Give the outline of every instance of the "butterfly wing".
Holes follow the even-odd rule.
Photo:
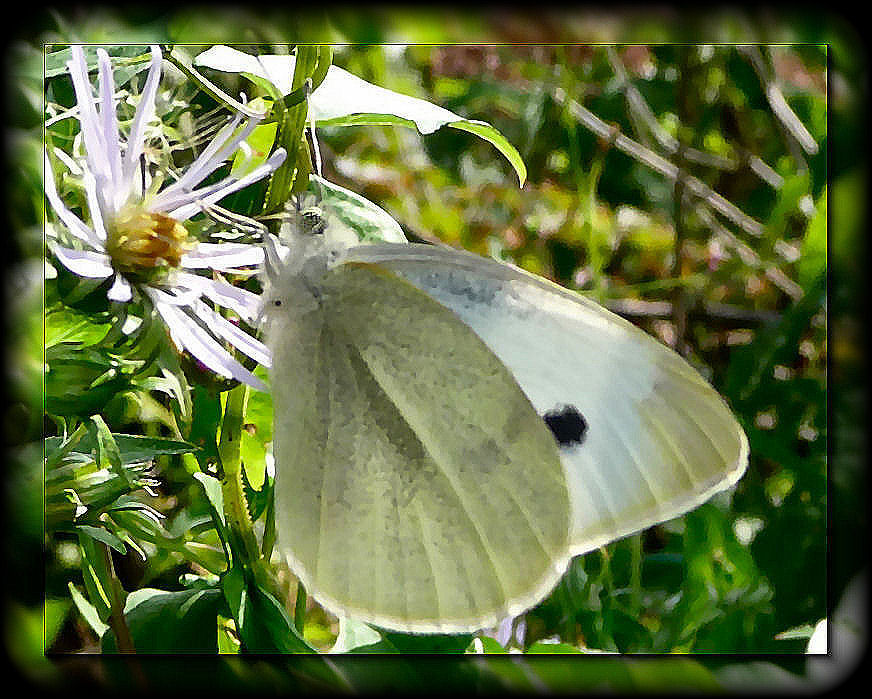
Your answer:
[[[549,592],[569,562],[569,502],[565,476],[555,440],[506,368],[477,336],[450,311],[398,276],[367,264],[340,266],[313,284],[293,277],[276,297],[283,310],[272,317],[268,339],[274,357],[271,372],[275,416],[276,520],[279,545],[308,591],[328,610],[390,628],[415,632],[457,632],[486,627],[533,605]]]
[[[747,438],[724,401],[684,359],[636,327],[586,298],[514,267],[465,252],[422,245],[375,245],[350,249],[346,263],[367,263],[403,278],[451,310],[468,325],[507,366],[541,416],[548,418],[561,441],[560,452],[566,468],[572,509],[571,542],[573,553],[582,553],[688,511],[737,481],[747,467]]]

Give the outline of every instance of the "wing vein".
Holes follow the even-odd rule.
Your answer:
[[[413,425],[409,423],[407,417],[401,410],[397,410],[398,417],[404,422],[419,445],[446,480],[460,506],[463,513],[475,531],[496,580],[503,594],[503,598],[508,600],[509,596],[505,582],[497,565],[495,555],[483,531],[477,518],[473,516],[472,510],[462,495],[455,476],[436,459],[432,450],[422,438]],[[353,343],[348,344],[367,368],[375,383],[391,403],[396,404],[382,382],[379,376],[367,359]]]
[[[623,433],[615,424],[610,412],[604,411],[605,418],[609,431],[613,433],[616,437],[618,442],[629,457],[633,467],[641,477],[648,491],[654,500],[655,506],[659,508],[658,504],[659,500],[657,493],[655,493],[652,483],[644,472],[641,466],[641,462],[636,451],[630,447],[630,445]]]
[[[417,521],[421,536],[423,547],[431,574],[430,578],[433,584],[434,594],[438,611],[442,611],[442,601],[439,592],[439,585],[437,581],[436,570],[433,564],[433,555],[431,551],[432,543],[424,526],[423,508],[420,500],[415,499],[415,508],[417,515]]]

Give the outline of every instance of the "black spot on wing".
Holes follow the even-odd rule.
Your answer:
[[[544,414],[543,419],[561,447],[572,447],[583,443],[587,429],[587,422],[577,408],[571,405],[565,405],[556,408]]]

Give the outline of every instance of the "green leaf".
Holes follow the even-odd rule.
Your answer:
[[[509,652],[495,639],[488,636],[481,636],[474,639],[470,647],[468,647],[467,652],[477,652],[475,648],[476,642],[481,642],[481,652],[485,654],[506,654]]]
[[[232,566],[222,577],[222,589],[244,647],[248,652],[314,653],[314,649],[300,637],[285,609],[272,595],[256,585],[249,583],[243,570],[238,566]]]
[[[213,392],[202,386],[196,385],[192,393],[192,409],[193,417],[188,440],[200,449],[195,454],[201,469],[206,470],[211,463],[215,463],[218,459],[217,442],[217,426],[221,419],[221,403],[219,397]]]
[[[769,691],[776,690],[780,693],[786,693],[795,694],[809,690],[810,686],[807,678],[795,674],[771,662],[754,660],[726,665],[717,670],[716,677],[721,687],[728,691],[734,690],[738,692],[747,691],[749,687],[764,688]]]
[[[201,472],[193,473],[193,478],[201,483],[208,500],[213,511],[213,515],[217,518],[216,521],[220,521],[222,525],[227,525],[224,518],[223,495],[220,480],[214,477]]]
[[[152,461],[156,456],[179,454],[198,451],[198,447],[188,442],[166,438],[113,433],[111,435],[117,449],[121,464],[125,465]],[[87,434],[77,445],[75,451],[96,456],[96,443],[93,434]],[[61,448],[62,438],[58,437],[49,437],[44,440],[47,454]]]
[[[78,525],[76,529],[79,533],[106,544],[122,554],[126,554],[126,549],[124,542],[115,535],[103,528],[86,525]]]
[[[11,660],[10,669],[18,670],[21,675],[39,684],[47,680],[53,684],[62,680],[63,674],[55,672],[56,666],[46,655],[46,651],[52,646],[72,606],[67,599],[47,599],[32,606],[25,606],[9,598],[6,603],[4,628],[5,656]]]
[[[98,343],[104,338],[111,327],[110,323],[97,323],[91,314],[82,313],[67,307],[61,307],[51,311],[47,311],[45,315],[45,347],[50,348],[62,342],[76,342],[86,346]]]
[[[272,441],[272,421],[273,415],[272,398],[270,392],[255,391],[250,393],[246,407],[245,416],[245,425],[242,433],[241,448],[241,456],[244,470],[248,482],[254,490],[261,490],[265,481],[267,444]],[[255,371],[255,375],[260,375],[263,379],[263,371],[259,366]]]
[[[517,173],[522,186],[526,178],[526,169],[519,153],[496,129],[486,122],[467,120],[448,110],[424,100],[395,92],[370,83],[332,64],[323,81],[310,96],[309,110],[319,126],[382,125],[395,125],[412,126],[425,136],[446,125],[473,133],[493,144],[509,161]],[[193,63],[225,72],[251,74],[267,79],[285,96],[295,87],[290,81],[295,60],[295,56],[264,55],[254,56],[226,46],[214,46],[196,57]]]
[[[233,633],[231,633],[230,628],[235,626],[233,620],[219,615],[218,620],[218,654],[238,654],[240,651],[240,645],[239,641]]]
[[[801,248],[801,253],[798,263],[798,281],[804,290],[808,291],[819,276],[827,272],[827,187],[824,188],[815,206],[815,212],[808,224]]]
[[[486,122],[475,120],[462,120],[446,124],[456,129],[470,132],[491,143],[507,158],[519,177],[519,186],[523,187],[526,180],[526,167],[520,154],[496,128]]]
[[[409,654],[448,653],[464,653],[471,643],[473,638],[472,634],[445,635],[441,634],[406,634],[377,629],[383,638],[379,641],[353,648],[350,653],[392,653]]]
[[[789,217],[798,211],[800,199],[809,191],[810,176],[807,171],[793,174],[785,178],[783,183],[778,192],[776,202],[768,218],[767,223],[768,234],[774,236],[783,236]]]
[[[112,589],[112,582],[103,557],[98,545],[90,538],[80,533],[78,540],[83,563],[82,568],[83,580],[89,600],[96,610],[100,619],[104,623],[108,621],[111,609]]]
[[[276,137],[278,126],[277,121],[265,124],[261,124],[255,127],[245,142],[251,150],[250,159],[246,159],[245,153],[240,149],[235,156],[231,168],[230,175],[240,178],[251,172],[266,161],[269,156]]]
[[[642,660],[638,661],[628,662],[626,666],[636,690],[647,693],[670,693],[677,690],[686,691],[690,690],[708,692],[720,690],[721,685],[711,671],[695,660],[672,657],[652,662]]]
[[[109,626],[102,621],[96,609],[84,596],[72,582],[68,582],[68,588],[75,605],[85,620],[99,638],[109,629]]]
[[[617,658],[609,658],[599,655],[587,655],[582,662],[579,658],[559,658],[547,659],[539,657],[530,660],[530,668],[549,689],[556,693],[566,692],[570,687],[589,689],[598,688],[607,688],[611,690],[628,691],[633,689],[634,685],[627,661]]]
[[[324,220],[328,228],[341,226],[350,229],[361,243],[378,242],[405,243],[407,240],[399,223],[379,206],[356,193],[328,181],[313,174],[310,178],[308,192],[317,198],[317,204],[323,213]],[[302,203],[306,207],[308,199],[304,198]]]
[[[151,57],[149,47],[144,45],[120,45],[112,46],[108,45],[104,47],[112,59],[113,69],[113,80],[117,89],[127,83],[134,75],[149,68]],[[56,51],[46,52],[45,57],[45,79],[51,78],[68,72],[67,63],[72,57],[72,50],[69,46]],[[84,45],[83,49],[88,72],[97,71],[97,46]]]
[[[339,617],[339,633],[330,653],[348,653],[357,648],[375,644],[382,640],[381,634],[375,629],[363,622],[353,618]]]
[[[798,639],[807,640],[811,637],[815,630],[815,624],[806,623],[777,634],[776,633],[775,640],[794,640]]]
[[[45,400],[46,412],[53,415],[66,415],[84,417],[101,411],[112,398],[130,385],[130,372],[135,363],[119,359],[103,348],[89,347],[81,348],[80,344],[62,342],[47,348],[45,352]]]
[[[43,601],[44,621],[43,629],[44,635],[44,647],[47,648],[52,644],[60,631],[70,609],[69,601],[62,599],[47,599]]]
[[[115,472],[125,480],[129,481],[128,473],[122,468],[122,461],[120,451],[108,427],[100,415],[94,415],[91,419],[94,431],[89,431],[96,446],[96,458],[98,466]]]
[[[219,589],[190,589],[174,592],[169,592],[152,588],[142,588],[129,594],[125,606],[124,613],[137,653],[203,653],[216,654],[218,650],[218,614],[225,609],[223,596]],[[107,653],[117,652],[117,642],[111,629],[102,637],[102,652]]]

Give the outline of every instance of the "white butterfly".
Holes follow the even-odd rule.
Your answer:
[[[292,234],[291,252],[268,293],[268,344],[272,352],[276,518],[279,547],[310,594],[331,612],[400,631],[453,633],[489,627],[540,602],[560,579],[572,557],[686,512],[738,480],[747,466],[748,440],[722,398],[683,359],[639,329],[584,297],[509,265],[465,252],[418,244],[348,245],[311,232]]]

